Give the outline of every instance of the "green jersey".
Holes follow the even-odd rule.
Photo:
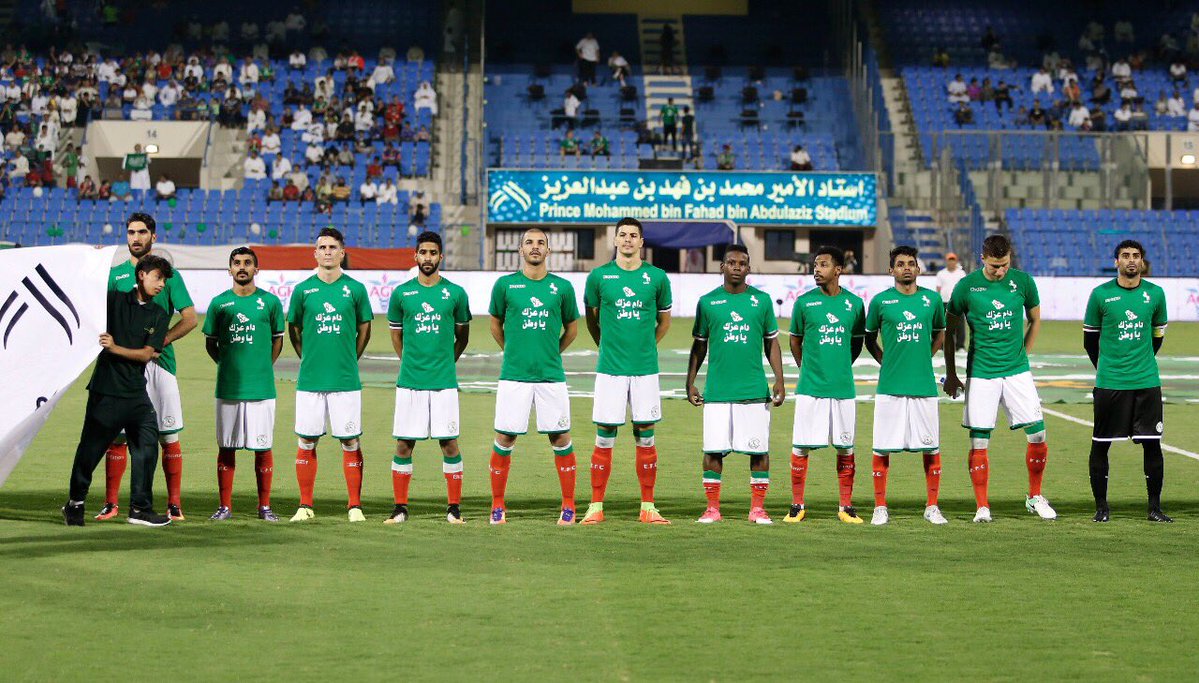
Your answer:
[[[657,374],[659,370],[656,336],[657,317],[660,312],[670,312],[672,305],[671,284],[664,270],[646,263],[631,271],[625,270],[612,261],[592,271],[587,277],[584,296],[585,307],[599,309],[599,323],[601,331],[597,372],[610,375],[635,376]]]
[[[1024,343],[1025,325],[1025,311],[1039,306],[1039,294],[1034,279],[1026,273],[1011,269],[998,281],[989,281],[980,268],[965,276],[955,285],[948,306],[948,313],[965,319],[971,330],[967,367],[967,376],[987,379],[1011,376],[1028,371],[1029,365]]]
[[[660,111],[661,121],[664,126],[676,125],[678,114],[678,109],[675,105],[667,104],[662,106]]]
[[[259,288],[250,295],[240,296],[231,289],[217,295],[209,305],[203,328],[203,335],[218,341],[218,363],[215,396],[219,399],[233,401],[253,401],[277,398],[273,366],[272,349],[274,340],[283,336],[285,319],[281,302],[272,292]]]
[[[135,154],[129,154],[124,157],[123,169],[135,172],[145,170],[148,165],[148,155],[143,153],[137,153]]]
[[[458,388],[454,353],[456,325],[469,325],[471,317],[466,291],[443,277],[435,285],[426,286],[414,278],[394,289],[390,297],[387,316],[390,329],[403,331],[403,343],[401,365],[396,386],[410,389],[433,391]]]
[[[559,346],[563,328],[579,317],[575,291],[569,281],[552,273],[539,280],[533,280],[518,271],[496,279],[492,292],[489,313],[503,323],[505,342],[500,379],[524,382],[565,382],[565,377]]]
[[[826,295],[821,288],[817,287],[801,295],[796,300],[792,311],[790,334],[802,338],[802,363],[797,393],[821,398],[852,399],[856,396],[852,367],[853,361],[851,350],[852,339],[864,336],[865,307],[861,298],[842,287],[839,293],[833,296]]]
[[[865,325],[866,332],[879,332],[883,342],[884,358],[876,392],[888,395],[918,397],[932,397],[938,395],[932,364],[932,339],[947,326],[945,309],[940,297],[935,291],[919,286],[913,294],[905,295],[892,287],[871,298]]]
[[[1168,322],[1164,291],[1157,285],[1142,279],[1137,287],[1127,290],[1114,279],[1096,287],[1090,294],[1084,318],[1084,331],[1100,333],[1099,359],[1095,387],[1104,389],[1129,390],[1160,387],[1159,371],[1152,345],[1152,336],[1164,334]]]
[[[709,353],[707,379],[703,394],[705,402],[760,402],[769,400],[770,392],[763,368],[763,340],[778,336],[778,326],[769,295],[751,286],[739,294],[728,293],[722,286],[702,296],[697,304],[693,333],[694,338],[708,342]]]
[[[194,306],[179,270],[175,269],[163,288],[152,300],[166,311],[169,320],[174,313]],[[109,290],[128,292],[136,288],[136,280],[135,267],[131,260],[110,269]],[[167,344],[155,361],[158,365],[172,374],[176,374],[176,361],[173,344]]]
[[[361,389],[357,357],[357,326],[372,319],[372,309],[366,288],[358,281],[344,274],[332,283],[325,283],[315,274],[298,284],[293,291],[288,312],[288,322],[301,328],[302,356],[297,385],[297,390],[311,392],[357,391]]]

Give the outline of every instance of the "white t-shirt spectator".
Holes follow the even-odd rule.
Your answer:
[[[936,286],[944,302],[948,303],[951,297],[953,289],[959,281],[966,277],[966,272],[960,265],[952,271],[947,268],[942,268],[935,276]]]
[[[256,109],[250,111],[247,117],[247,130],[251,131],[264,129],[266,124],[266,112]]]
[[[174,182],[165,178],[156,183],[155,190],[158,196],[168,198],[174,196],[176,192],[176,186]]]
[[[134,102],[133,107],[130,112],[130,120],[150,120],[153,118],[152,111],[152,101],[144,96],[138,96]]]
[[[316,164],[320,163],[324,155],[324,150],[323,145],[315,143],[307,145],[305,152],[305,157],[308,162],[312,164]]]
[[[262,180],[266,178],[266,168],[264,160],[259,156],[251,156],[246,158],[243,163],[244,175],[246,179]]]
[[[281,140],[280,136],[277,132],[271,131],[262,137],[261,143],[262,147],[262,154],[279,154],[281,150]]]
[[[379,187],[376,203],[380,205],[385,204],[398,205],[398,190],[389,178],[381,187]]]
[[[1187,113],[1184,99],[1180,95],[1170,97],[1167,101],[1167,110],[1166,115],[1173,117],[1182,117],[1187,115]]]
[[[42,117],[46,115],[48,110],[49,96],[40,92],[32,98],[30,104],[30,110],[33,115],[38,117]]]
[[[251,84],[249,85],[258,84],[260,73],[258,65],[252,62],[242,64],[239,75],[239,82],[244,85]]]
[[[573,92],[568,92],[565,98],[563,106],[566,117],[574,118],[577,117],[577,113],[581,103],[580,102]]]
[[[969,102],[970,99],[967,93],[967,84],[962,78],[956,78],[948,83],[946,87],[948,97],[948,101],[952,103]]]
[[[323,144],[325,137],[325,129],[322,123],[314,121],[308,127],[301,137],[301,141],[316,144]]]
[[[307,109],[305,105],[301,104],[293,115],[293,122],[290,129],[297,131],[306,131],[311,123],[313,119],[311,111]]]
[[[5,145],[8,149],[13,150],[19,149],[24,143],[26,139],[26,135],[18,127],[13,127],[5,137],[4,139]]]
[[[1132,71],[1130,64],[1125,60],[1121,59],[1112,64],[1111,71],[1112,76],[1117,80],[1125,80],[1131,78]]]
[[[379,192],[379,186],[371,180],[367,179],[359,186],[359,194],[361,199],[365,201],[375,200]]]
[[[792,163],[798,166],[803,166],[811,163],[811,158],[806,149],[798,149],[791,152],[790,159]]]
[[[576,44],[576,51],[582,59],[591,62],[599,62],[600,48],[598,41],[592,37],[585,37]]]
[[[213,76],[214,80],[219,76],[223,76],[227,82],[232,80],[233,70],[231,65],[226,61],[222,61],[213,67]]]
[[[59,100],[59,109],[61,116],[62,123],[69,125],[75,122],[77,116],[78,106],[78,102],[73,94],[69,93]]]
[[[1187,116],[1188,123],[1187,130],[1189,132],[1199,132],[1199,104],[1196,104],[1196,106],[1190,110]]]
[[[428,109],[433,116],[437,116],[437,97],[436,93],[428,81],[423,81],[414,94],[414,106],[415,110]]]
[[[307,62],[307,56],[300,50],[293,51],[289,57],[289,66],[294,69],[305,69]]]
[[[1051,94],[1054,92],[1054,88],[1052,78],[1049,73],[1043,71],[1039,71],[1032,76],[1031,81],[1030,90],[1034,95],[1042,91]]]
[[[1071,111],[1068,118],[1068,125],[1074,128],[1081,128],[1089,121],[1090,117],[1088,109],[1083,104],[1077,104]]]
[[[1122,106],[1116,110],[1113,116],[1117,122],[1126,124],[1131,120],[1132,116],[1131,108]]]
[[[158,95],[158,100],[163,106],[170,107],[175,105],[178,101],[180,94],[180,88],[172,81],[159,90]]]
[[[394,70],[390,63],[380,62],[374,69],[368,81],[368,84],[373,90],[377,85],[392,82],[395,78]]]
[[[356,132],[368,132],[375,126],[375,116],[369,111],[359,111],[354,118],[354,127]]]
[[[283,180],[286,176],[292,172],[292,163],[286,156],[280,155],[273,161],[271,176],[272,180]]]
[[[204,76],[204,71],[202,66],[197,62],[191,62],[184,68],[184,78],[194,78],[198,80],[203,80]]]

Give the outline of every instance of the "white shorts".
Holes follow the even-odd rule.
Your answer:
[[[272,449],[275,414],[275,399],[244,401],[216,399],[216,428],[218,447],[222,449],[243,449],[255,451],[264,451]]]
[[[527,433],[531,409],[536,406],[536,424],[538,433],[554,434],[569,431],[571,427],[571,418],[567,384],[563,382],[522,382],[507,380],[499,380],[497,389],[494,431],[515,435]]]
[[[708,453],[726,453],[733,451],[754,455],[769,453],[770,415],[769,403],[704,403],[703,408],[703,452]]]
[[[986,379],[980,378],[969,378],[966,384],[965,399],[962,423],[964,427],[981,430],[990,430],[996,427],[998,410],[1001,405],[1006,413],[1011,430],[1019,429],[1043,420],[1041,402],[1030,371],[1006,377]]]
[[[153,361],[146,365],[144,373],[147,381],[147,392],[158,418],[158,430],[160,435],[180,432],[184,427],[181,398],[176,376],[172,374]]]
[[[823,398],[797,394],[796,397],[792,444],[794,448],[815,449],[831,446],[841,449],[853,449],[856,431],[856,405],[854,399],[845,399]]]
[[[421,440],[432,438],[442,440],[459,438],[459,402],[457,389],[431,390],[417,390],[396,386],[393,438],[400,440]]]
[[[934,451],[939,449],[939,412],[937,397],[912,397],[877,394],[875,398],[873,433],[873,450],[884,454],[903,451]]]
[[[593,423],[608,426],[617,426],[626,424],[626,407],[631,406],[633,424],[652,424],[661,420],[661,405],[659,375],[621,376],[597,373],[595,383],[593,405]]]
[[[362,434],[361,413],[361,403],[362,391],[318,392],[297,391],[295,403],[296,410],[295,433],[299,436],[312,439],[322,436],[326,433],[326,419],[331,427],[332,437],[343,440],[357,438]]]

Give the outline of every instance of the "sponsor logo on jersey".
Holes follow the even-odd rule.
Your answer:
[[[131,277],[131,274],[127,273],[122,273],[124,274],[118,275],[114,278],[114,281],[119,281],[126,278]]]
[[[915,319],[917,316],[909,311],[905,310],[902,312],[905,319],[910,321]]]
[[[541,307],[544,305],[543,302],[536,297],[530,297],[531,304],[535,307]]]
[[[835,324],[839,322],[839,318],[831,313],[826,313],[826,317],[830,323]]]
[[[930,298],[926,295],[922,295],[921,298],[925,307],[929,307],[931,303]]]
[[[636,295],[637,292],[626,286],[622,288],[625,296],[632,297]]]
[[[343,285],[342,290],[344,299],[345,298],[350,298],[351,296],[351,292],[348,286],[349,285]]]
[[[316,288],[309,288],[311,289],[306,289],[302,291],[302,294],[306,295],[320,291]]]
[[[233,306],[235,302],[233,301],[230,301],[220,304],[218,308],[221,309],[231,306]]]
[[[730,316],[733,321],[738,322],[742,321],[744,319],[735,311],[731,311]]]
[[[527,286],[523,284],[509,284],[509,289],[523,289]]]
[[[885,304],[893,304],[898,303],[899,299],[893,299],[891,300],[883,300],[882,303]]]
[[[823,302],[819,301],[806,302],[805,307],[808,307],[821,306]]]
[[[727,299],[720,299],[718,300],[712,300],[708,303],[711,305],[719,305],[727,303]]]
[[[847,311],[852,311],[853,309],[853,303],[850,299],[845,299],[844,304],[845,302],[845,307]]]
[[[603,275],[603,279],[606,280],[610,280],[619,279],[620,275]]]
[[[430,304],[426,302],[422,302],[421,304],[423,311],[427,313],[431,313],[435,310]]]
[[[997,300],[992,299],[992,303],[996,310],[1002,310],[1005,308],[1004,304]]]
[[[642,275],[643,283],[647,285],[651,283],[651,278],[648,272],[643,272]]]
[[[1017,283],[1013,280],[1009,280],[1008,284],[1011,291],[1012,292],[1016,292],[1018,288],[1018,287]]]
[[[329,303],[324,301],[323,305],[325,313],[336,313],[336,308]]]
[[[1138,316],[1134,312],[1130,310],[1126,310],[1125,312],[1128,320],[1132,321],[1138,319]]]
[[[987,287],[971,287],[969,291],[974,292],[981,292],[986,291]]]
[[[1104,299],[1104,303],[1108,303],[1118,301],[1121,299],[1121,296],[1113,296],[1115,297],[1111,297]]]
[[[418,294],[418,292],[413,290],[414,291],[404,291],[402,295],[406,297],[409,296],[413,296]]]
[[[236,313],[236,318],[237,322],[243,324],[249,322],[250,319],[247,316],[240,312]]]

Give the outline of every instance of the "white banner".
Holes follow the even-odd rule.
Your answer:
[[[106,328],[106,296],[108,275],[116,247],[98,249],[88,246],[66,246],[0,250],[0,375],[4,383],[3,408],[0,412],[0,486],[4,482],[50,414],[62,394],[91,363],[101,349],[97,338]]]
[[[1046,320],[1082,320],[1090,290],[1111,278],[1068,278],[1038,277],[1037,282],[1042,302],[1042,318]],[[760,274],[749,276],[750,284],[769,293],[776,302],[776,316],[789,317],[795,298],[815,286],[811,276]],[[1199,321],[1199,278],[1157,278],[1152,281],[1164,288],[1171,321]],[[722,284],[719,274],[670,274],[674,297],[673,316],[692,317],[699,297]],[[392,289],[415,275],[413,271],[348,271],[368,288],[375,314],[385,314]],[[184,276],[198,312],[203,313],[211,299],[233,285],[227,271],[207,270],[184,270]],[[477,316],[487,315],[492,284],[502,273],[491,271],[461,271],[444,273],[447,277],[465,288],[469,296],[472,313]],[[279,295],[286,309],[294,286],[311,275],[312,271],[264,271],[259,272],[257,284]],[[863,298],[868,304],[869,298],[893,285],[893,278],[885,275],[842,276],[841,284]],[[559,273],[574,284],[581,308],[586,272]],[[921,286],[935,289],[934,279],[929,275],[920,278]]]

